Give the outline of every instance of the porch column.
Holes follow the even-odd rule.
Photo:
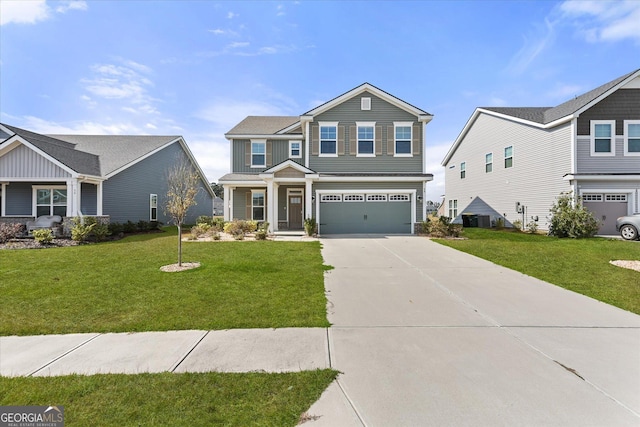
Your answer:
[[[304,216],[306,220],[306,218],[310,218],[313,216],[312,213],[312,180],[310,179],[306,179],[305,182],[305,214]]]
[[[80,205],[80,190],[76,179],[71,179],[66,181],[67,189],[67,217],[74,217],[79,215]]]
[[[230,216],[231,200],[230,189],[227,185],[223,185],[224,194],[223,195],[224,198],[223,203],[224,208],[223,211],[223,217],[224,221],[230,221]]]
[[[7,183],[1,183],[0,186],[0,216],[6,216],[6,191]]]
[[[277,197],[274,198],[274,184],[273,179],[266,179],[267,184],[266,201],[267,206],[266,209],[267,212],[266,217],[266,221],[270,223],[268,230],[269,232],[273,231],[274,207],[274,201]]]
[[[96,215],[98,216],[102,216],[103,214],[103,183],[101,180],[97,185],[97,198]]]
[[[272,214],[270,222],[272,231],[278,231],[279,210],[278,209],[279,197],[278,192],[279,194],[279,184],[272,181],[273,185],[273,205],[271,210]]]

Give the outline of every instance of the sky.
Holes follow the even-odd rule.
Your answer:
[[[223,135],[248,115],[299,115],[366,82],[434,115],[427,127],[427,171],[435,177],[427,186],[427,200],[440,201],[445,189],[442,159],[477,106],[555,106],[640,67],[640,0],[622,1],[218,1],[89,0],[85,1],[0,0],[0,122],[41,133],[82,134],[182,135],[211,183],[230,171],[229,143]]]

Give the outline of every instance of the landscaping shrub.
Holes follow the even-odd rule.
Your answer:
[[[203,236],[207,234],[207,233],[211,228],[211,226],[207,223],[197,223],[196,225],[191,228],[191,235],[196,239]]]
[[[241,234],[244,235],[248,233],[251,233],[257,230],[257,221],[234,220],[234,221],[226,223],[223,228],[224,232],[232,235],[235,237]]]
[[[142,220],[139,220],[137,224],[136,225],[137,230],[141,232],[151,231],[151,226],[150,222]]]
[[[196,224],[207,224],[211,226],[213,226],[215,221],[214,217],[210,216],[203,215],[199,216],[198,216],[196,220]]]
[[[15,238],[23,232],[24,226],[18,223],[0,223],[0,243],[5,243],[11,239]]]
[[[213,217],[211,225],[212,225],[217,232],[223,231],[225,223],[224,219],[221,217]]]
[[[313,217],[309,217],[304,220],[304,227],[305,231],[308,236],[312,236],[317,233],[317,226],[316,219]]]
[[[124,232],[124,228],[123,224],[115,222],[113,222],[108,224],[108,229],[110,233],[110,234],[117,235]]]
[[[534,221],[530,221],[527,225],[527,231],[531,234],[536,234],[538,230],[538,223]]]
[[[522,230],[523,223],[521,220],[517,219],[517,220],[512,221],[512,225],[515,230],[520,231]]]
[[[51,243],[53,240],[53,234],[51,230],[52,229],[45,228],[47,229],[38,229],[33,231],[32,233],[35,240],[37,242],[42,245]]]
[[[557,200],[549,211],[552,215],[550,222],[549,234],[562,238],[568,237],[573,238],[581,238],[592,237],[598,232],[599,226],[598,222],[594,217],[592,213],[584,207],[580,198],[574,198],[571,192],[567,193],[561,193]]]
[[[91,217],[85,217],[84,222],[80,217],[76,217],[72,219],[73,226],[71,230],[71,234],[72,240],[79,242],[84,242],[88,237],[97,223],[95,218]]]
[[[260,225],[258,229],[255,233],[255,239],[258,240],[266,240],[267,236],[267,232],[269,224],[269,223],[265,221]]]
[[[422,230],[432,237],[440,238],[447,237],[459,237],[463,233],[462,225],[451,223],[451,218],[444,216],[439,217],[435,214],[429,214],[427,220],[422,223]]]
[[[495,221],[495,225],[496,229],[500,230],[504,229],[505,223],[504,219],[500,217],[497,217]]]
[[[135,233],[137,230],[137,225],[131,221],[129,219],[127,222],[123,224],[123,232],[126,233]]]

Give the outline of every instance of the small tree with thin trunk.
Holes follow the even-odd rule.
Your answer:
[[[191,206],[196,205],[196,196],[199,190],[198,185],[199,177],[196,172],[186,160],[181,159],[167,172],[167,190],[165,210],[165,214],[169,215],[178,229],[178,265],[182,267],[182,226],[187,216],[188,211]]]

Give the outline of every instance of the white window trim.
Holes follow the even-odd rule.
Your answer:
[[[266,150],[266,139],[252,139],[251,141],[250,139],[251,149],[251,168],[265,168],[266,166],[266,159],[267,155]],[[260,154],[264,156],[264,164],[260,165],[254,164],[253,161],[253,154],[254,156],[253,148],[253,144],[255,143],[259,143],[264,145],[265,149],[264,148],[264,153],[257,153],[255,154]]]
[[[362,97],[361,100],[361,110],[364,111],[370,111],[371,109],[371,97]]]
[[[37,190],[42,189],[47,189],[51,190],[58,189],[63,189],[67,191],[67,203],[65,206],[65,215],[62,216],[68,216],[69,202],[69,190],[68,186],[64,185],[32,185],[32,216],[37,217]],[[49,215],[52,215],[51,209]]]
[[[338,147],[339,143],[338,138],[338,122],[318,122],[319,127],[318,130],[319,135],[318,144],[318,157],[338,157]],[[322,153],[322,137],[321,128],[323,127],[335,127],[336,131],[335,149],[335,153]]]
[[[356,147],[357,151],[356,157],[376,157],[376,122],[356,122]],[[373,127],[373,140],[372,138],[373,145],[373,149],[372,153],[359,153],[359,144],[360,140],[358,136],[359,136],[359,127]]]
[[[157,221],[158,207],[158,195],[156,194],[151,193],[149,199],[149,215],[150,221]],[[154,219],[153,214],[152,214],[154,206],[156,210],[156,215]],[[154,197],[155,195],[155,207],[153,202]]]
[[[493,153],[491,152],[485,154],[485,173],[492,173],[493,171],[493,163],[494,165]],[[487,171],[487,165],[488,165],[491,164],[491,171]],[[488,162],[487,160],[487,156],[488,156],[491,155],[491,162]]]
[[[616,124],[615,120],[592,120],[590,123],[590,155],[600,157],[598,156],[608,157],[615,156],[616,134]],[[595,124],[609,124],[611,127],[611,152],[595,152]]]
[[[289,158],[302,158],[302,141],[298,140],[293,140],[289,141]],[[295,143],[299,144],[299,150],[298,148],[299,154],[296,156],[293,155],[293,150],[292,145]]]
[[[466,179],[466,161],[460,163],[460,179]],[[461,175],[464,173],[464,176]]]
[[[264,189],[254,190],[252,188],[251,193],[251,219],[254,221],[266,221],[266,192]],[[262,193],[264,202],[262,206],[260,206],[254,205],[254,201],[253,203],[255,193]],[[254,207],[261,207],[263,210],[263,218],[261,219],[255,219],[254,216]]]
[[[628,125],[633,124],[640,124],[640,120],[624,120],[624,129],[623,127],[624,135],[624,156],[640,156],[640,152],[629,152],[628,149],[629,145],[628,144],[629,135],[628,134]]]
[[[512,168],[513,168],[514,149],[513,145],[511,145],[504,148],[504,163],[503,165],[505,169]],[[506,154],[506,150],[509,148],[511,148],[511,156],[507,157]],[[507,167],[506,164],[507,159],[511,158],[511,166]]]
[[[413,157],[413,122],[394,122],[393,136],[394,140],[394,157]],[[396,127],[409,127],[411,132],[410,139],[410,153],[396,153],[397,146],[396,131]]]

